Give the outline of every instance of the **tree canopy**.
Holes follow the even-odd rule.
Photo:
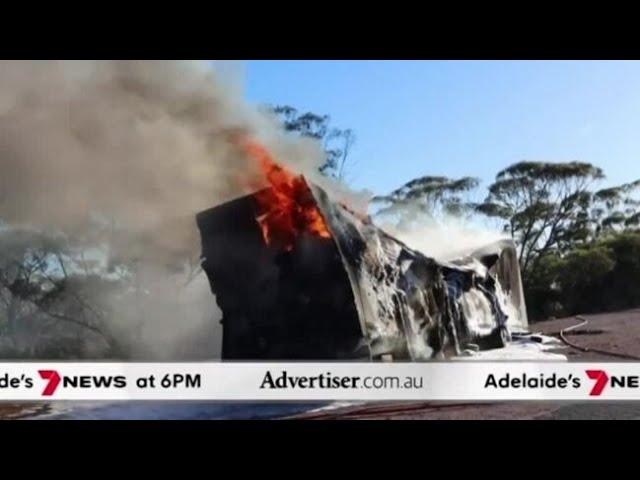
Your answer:
[[[512,236],[519,246],[519,259],[524,272],[531,268],[538,258],[553,249],[562,250],[588,239],[590,232],[590,221],[589,212],[592,195],[590,188],[595,181],[605,178],[602,170],[588,163],[578,162],[558,163],[523,161],[510,166],[497,174],[494,183],[489,186],[489,192],[485,200],[475,208],[484,215],[505,219],[504,229]]]
[[[627,253],[636,250],[639,244],[640,204],[637,195],[640,190],[640,180],[600,189],[595,188],[606,177],[601,169],[589,163],[575,161],[562,163],[522,161],[501,170],[488,187],[485,199],[479,203],[470,202],[469,196],[479,185],[478,180],[469,176],[455,179],[442,176],[423,176],[410,181],[388,194],[373,198],[378,207],[377,216],[390,217],[402,226],[442,219],[448,216],[470,216],[476,214],[500,220],[504,231],[513,238],[517,246],[529,312],[533,321],[547,315],[567,315],[582,311],[596,311],[608,308],[626,308],[640,304],[640,293],[633,285],[639,284],[637,260]],[[607,292],[607,300],[601,300],[598,292]]]
[[[591,220],[595,227],[595,236],[614,231],[621,231],[626,228],[639,226],[640,222],[640,213],[639,211],[640,201],[633,196],[640,190],[640,179],[636,181],[620,185],[599,190],[593,196],[593,204],[591,210]]]
[[[453,179],[443,176],[423,176],[410,181],[387,195],[374,197],[372,201],[380,206],[375,215],[391,217],[400,225],[405,225],[413,221],[437,220],[447,216],[461,216],[473,211],[474,204],[468,201],[466,195],[478,186],[479,180],[472,177],[465,177],[458,179]]]
[[[286,131],[317,140],[321,143],[326,155],[325,161],[320,167],[320,171],[327,175],[343,181],[347,180],[350,151],[356,140],[354,132],[350,129],[340,129],[331,125],[331,118],[327,115],[321,115],[310,112],[301,113],[294,107],[283,105],[267,107],[278,117]]]

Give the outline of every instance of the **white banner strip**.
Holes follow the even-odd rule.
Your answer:
[[[84,363],[0,363],[0,401],[67,400],[205,400],[220,401],[241,400],[296,401],[319,400],[455,400],[480,401],[537,400],[640,400],[640,363],[490,363],[468,362],[398,363]]]

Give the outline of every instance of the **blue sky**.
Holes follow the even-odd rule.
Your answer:
[[[640,179],[640,62],[497,61],[247,61],[241,63],[244,93],[251,103],[287,104],[302,110],[331,115],[334,126],[354,129],[358,139],[352,151],[352,186],[384,194],[416,176],[433,174],[455,177],[468,175],[480,177],[485,187],[500,169],[520,160],[566,161],[575,160],[588,161],[603,168],[608,178],[605,185]]]

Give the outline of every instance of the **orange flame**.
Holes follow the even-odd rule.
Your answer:
[[[267,245],[279,245],[286,251],[291,251],[298,236],[304,233],[323,238],[331,238],[330,232],[307,183],[302,175],[295,175],[276,163],[267,149],[255,141],[245,139],[242,144],[247,154],[257,161],[271,188],[259,192],[255,194],[258,205],[257,221],[260,226],[264,240]]]

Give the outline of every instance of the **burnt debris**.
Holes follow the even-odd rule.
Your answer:
[[[292,249],[266,243],[257,216],[261,207],[256,199],[264,197],[264,191],[237,199],[197,214],[202,243],[202,265],[223,315],[223,360],[300,360],[363,359],[424,360],[460,355],[466,349],[498,348],[509,341],[511,332],[526,330],[527,323],[518,265],[513,244],[509,241],[498,242],[451,263],[439,262],[412,249],[339,203],[333,202],[320,187],[308,186],[331,234],[327,237],[304,232],[296,236]]]

